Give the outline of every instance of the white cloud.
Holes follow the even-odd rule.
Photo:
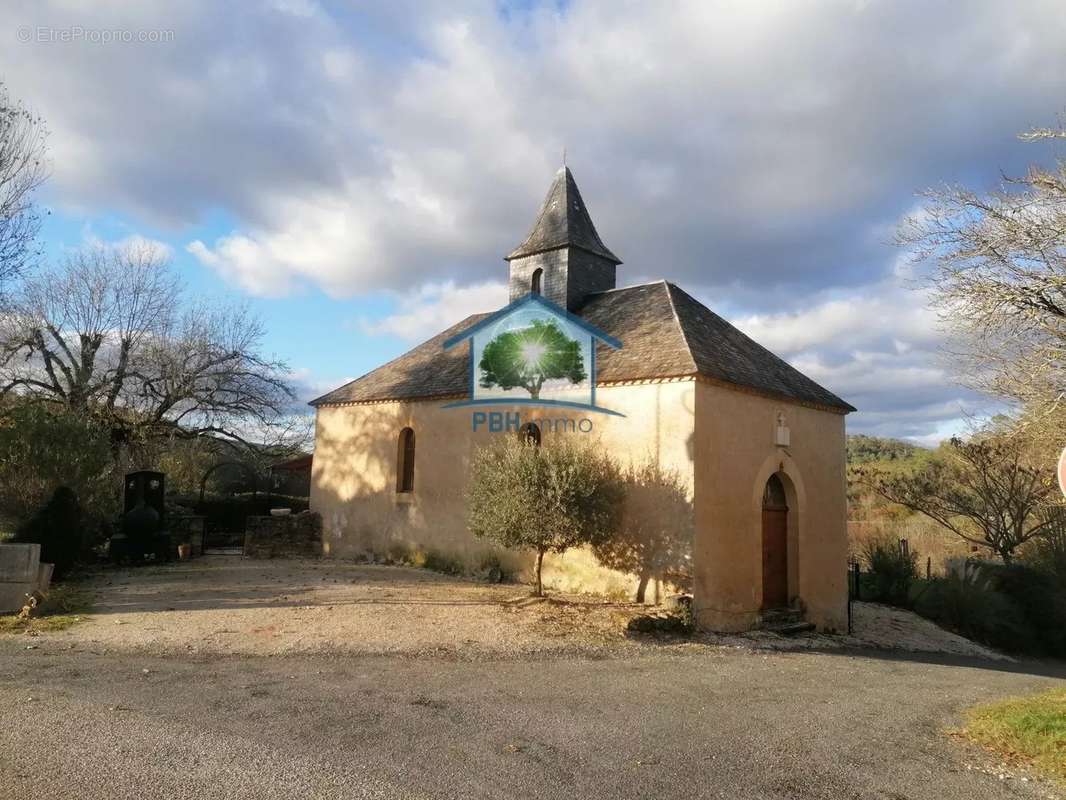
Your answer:
[[[876,342],[886,344],[901,354],[917,346],[929,346],[939,341],[936,314],[928,307],[926,294],[904,288],[892,281],[869,285],[860,292],[851,292],[847,296],[788,312],[754,314],[734,319],[733,323],[768,348],[780,355],[797,353],[824,346],[854,349]]]
[[[860,285],[886,272],[885,225],[913,204],[913,190],[960,177],[991,180],[1042,150],[1017,143],[1013,133],[1050,118],[1061,105],[1060,75],[1066,72],[1066,20],[1053,0],[971,3],[965,15],[916,3],[817,4],[681,2],[671,9],[591,0],[505,11],[493,4],[400,3],[355,11],[287,0],[257,14],[225,6],[157,2],[80,11],[66,3],[14,3],[8,25],[172,28],[175,41],[165,45],[30,44],[0,49],[0,69],[14,92],[43,114],[53,130],[54,188],[65,207],[109,204],[161,224],[189,227],[221,207],[237,221],[233,235],[194,248],[204,261],[252,292],[275,294],[309,281],[338,296],[451,279],[461,284],[498,278],[500,256],[521,239],[565,145],[606,242],[626,259],[628,272],[775,298],[779,289]]]
[[[944,338],[924,293],[893,278],[795,311],[736,317],[732,322],[759,342],[788,360],[794,367],[855,405],[859,411],[847,419],[850,432],[916,437],[926,444],[945,430],[953,430],[960,417],[986,414],[997,408],[986,399],[958,386],[942,353]]]
[[[953,179],[984,188],[1047,151],[1017,142],[1014,133],[1048,121],[1062,105],[1060,76],[1066,73],[1066,20],[1056,0],[970,2],[966,11],[914,2],[794,4],[681,2],[671,7],[587,0],[502,10],[500,5],[415,2],[328,9],[310,0],[279,0],[257,12],[207,2],[110,4],[82,10],[66,2],[15,2],[4,8],[7,27],[173,29],[173,42],[153,45],[37,44],[0,47],[0,71],[12,92],[48,119],[54,165],[48,200],[63,209],[115,210],[183,237],[192,256],[250,294],[279,297],[308,284],[341,298],[385,291],[398,297],[396,313],[366,329],[417,340],[478,309],[506,274],[500,257],[523,238],[565,146],[603,240],[625,260],[619,282],[666,276],[730,312],[742,327],[860,407],[851,427],[900,425],[913,435],[926,435],[973,396],[954,388],[938,359],[935,323],[922,298],[891,281],[912,274],[904,256],[887,244],[900,213],[915,209],[914,190]],[[232,231],[220,237],[184,234],[221,209]]]
[[[494,311],[506,304],[509,290],[505,284],[490,282],[462,287],[457,287],[452,281],[439,284],[425,284],[417,291],[401,299],[396,312],[380,320],[361,320],[361,328],[370,335],[392,335],[408,341],[420,342],[444,330],[472,314]]]

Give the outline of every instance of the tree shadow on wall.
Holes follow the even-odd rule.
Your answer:
[[[607,541],[595,545],[592,549],[599,562],[610,569],[639,576],[635,600],[638,604],[645,602],[646,589],[651,580],[658,580],[684,591],[691,589],[692,575],[692,552],[694,529],[694,509],[687,483],[676,470],[665,468],[651,459],[626,467],[623,473],[626,490],[626,498],[619,531]]]

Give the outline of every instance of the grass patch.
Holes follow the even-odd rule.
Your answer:
[[[1024,762],[1066,785],[1066,689],[1057,689],[1024,698],[1012,698],[1004,701],[975,708],[969,711],[963,734],[972,741],[994,751],[1007,758]]]
[[[83,620],[92,605],[90,593],[68,584],[60,584],[52,587],[38,608],[37,615],[26,619],[21,619],[16,615],[0,615],[0,634],[27,634],[34,635],[39,633],[63,630]]]

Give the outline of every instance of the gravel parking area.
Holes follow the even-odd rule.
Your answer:
[[[511,584],[490,584],[460,579],[425,570],[322,560],[252,560],[234,556],[210,556],[189,562],[137,569],[101,571],[84,582],[94,597],[94,608],[84,623],[51,637],[68,646],[89,646],[100,652],[111,650],[157,654],[185,653],[259,655],[333,653],[418,656],[429,655],[512,657],[532,653],[557,653],[632,646],[623,635],[626,621],[642,607],[583,597],[556,597],[546,602],[532,602],[527,587]]]
[[[152,654],[262,655],[299,654],[402,655],[406,657],[433,655],[464,659],[504,659],[534,655],[622,655],[666,648],[680,652],[725,646],[773,650],[875,648],[999,658],[998,654],[901,610],[865,603],[855,604],[853,636],[808,635],[786,639],[763,631],[739,636],[703,635],[689,641],[626,636],[626,624],[632,617],[653,609],[586,596],[555,595],[542,602],[529,597],[528,587],[514,584],[491,585],[417,569],[324,560],[252,560],[234,556],[210,556],[189,562],[136,569],[105,570],[88,577],[83,584],[95,601],[85,622],[47,637],[65,646],[87,646],[98,652],[116,651]]]

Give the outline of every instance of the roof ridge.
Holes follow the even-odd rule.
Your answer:
[[[585,293],[584,297],[589,297],[613,292],[617,292],[649,286],[656,285],[665,282],[662,278],[656,280],[648,281],[643,283],[635,284],[592,292]]]
[[[692,363],[693,371],[697,373],[700,371],[685,326],[681,320],[673,295],[672,289],[678,288],[665,279],[659,281],[664,285],[673,317],[678,327],[688,355]]]
[[[733,337],[738,337],[748,346],[769,357],[772,363],[783,369],[788,373],[796,375],[804,382],[827,395],[826,404],[846,409],[845,413],[857,410],[853,406],[802,372],[786,360],[757,341],[724,317],[718,314],[680,287],[663,280],[671,288],[697,306],[712,318],[718,320]],[[687,335],[684,333],[687,347],[695,362],[696,358]],[[728,348],[734,348],[735,344],[725,340],[721,344]],[[698,361],[695,368],[702,374],[703,369]],[[674,308],[674,298],[671,292],[671,304]]]

